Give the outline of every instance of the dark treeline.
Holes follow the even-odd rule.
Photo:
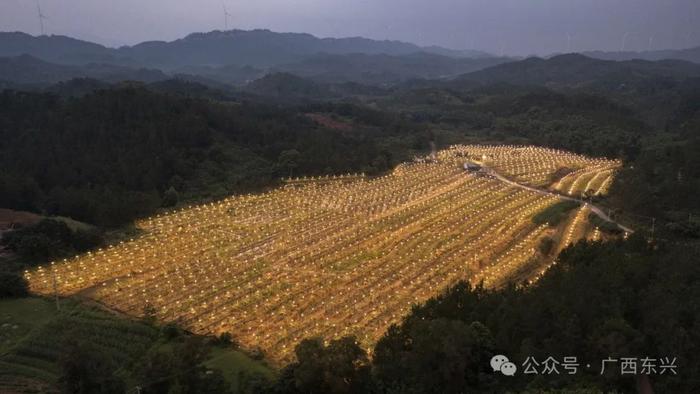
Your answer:
[[[563,94],[544,90],[515,96],[505,95],[493,99],[487,104],[477,107],[480,112],[495,114],[493,121],[489,126],[493,133],[501,133],[509,137],[524,137],[536,144],[568,150],[593,156],[617,157],[626,159],[635,157],[639,148],[639,138],[649,132],[649,127],[635,117],[632,111],[600,97],[584,94]]]
[[[388,109],[401,111],[411,115],[414,119],[442,126],[482,140],[500,143],[526,143],[568,150],[589,155],[633,159],[640,149],[640,138],[654,132],[635,111],[605,97],[579,92],[560,92],[541,87],[527,87],[497,84],[466,90],[427,88],[404,92],[382,104]]]
[[[610,203],[622,213],[640,225],[649,228],[654,218],[656,234],[665,237],[700,238],[700,163],[700,139],[696,137],[687,140],[680,140],[652,145],[643,150],[635,160],[627,165],[619,174],[612,187]]]
[[[172,206],[180,197],[207,198],[256,189],[273,184],[282,176],[360,172],[375,173],[386,170],[408,157],[413,148],[427,149],[427,136],[397,116],[363,115],[366,122],[346,131],[323,128],[297,110],[247,103],[221,102],[155,93],[140,87],[121,87],[97,91],[79,98],[62,99],[50,94],[26,93],[6,91],[0,95],[0,188],[0,206],[49,214],[57,214],[104,226],[122,225],[137,217],[149,214],[161,206]]]
[[[22,257],[26,261],[42,262],[54,258],[73,255],[93,249],[103,242],[102,234],[96,228],[72,228],[63,221],[54,219],[43,219],[34,225],[20,228],[3,235],[0,244]]]

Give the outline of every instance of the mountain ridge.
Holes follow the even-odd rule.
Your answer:
[[[133,45],[114,48],[61,35],[35,36],[19,32],[0,32],[0,57],[10,57],[28,54],[45,61],[63,64],[82,65],[86,63],[107,62],[122,65],[160,68],[166,70],[187,66],[222,66],[229,65],[267,67],[298,61],[304,57],[318,53],[341,54],[357,53],[399,55],[421,52],[433,53],[454,57],[490,57],[487,53],[476,51],[463,51],[433,46],[424,47],[402,41],[376,40],[360,37],[334,38],[320,38],[307,33],[280,33],[265,29],[235,30],[190,33],[184,37],[170,41],[146,41]]]
[[[498,65],[485,69],[466,74],[458,77],[458,81],[490,84],[495,83],[505,83],[517,85],[574,86],[585,84],[601,86],[613,83],[620,85],[639,82],[640,80],[666,78],[674,80],[700,76],[700,65],[688,61],[669,59],[656,61],[638,60],[617,61],[597,59],[580,54],[564,54],[545,59],[537,57],[533,57],[518,61]]]
[[[683,60],[700,64],[700,47],[690,47],[692,48],[678,49],[655,50],[647,51],[616,51],[612,52],[604,51],[587,51],[581,53],[587,56],[604,60],[624,61],[625,60],[642,60],[655,61],[669,59]]]
[[[108,82],[116,82],[127,80],[146,82],[152,82],[169,78],[162,71],[154,69],[130,67],[107,63],[90,63],[83,65],[71,65],[51,63],[30,55],[26,54],[14,57],[0,57],[0,79],[17,84],[32,85],[51,84],[78,78],[88,78],[97,79]]]

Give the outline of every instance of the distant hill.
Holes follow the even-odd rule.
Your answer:
[[[15,57],[0,58],[0,75],[4,81],[16,84],[51,84],[76,78],[90,78],[110,82],[117,82],[125,80],[152,82],[168,78],[165,74],[158,70],[139,68],[133,68],[109,64],[101,64],[93,63],[80,66],[55,64],[44,61],[29,55],[23,55]]]
[[[617,61],[632,60],[636,59],[654,61],[666,59],[670,59],[683,60],[696,63],[700,63],[700,47],[679,50],[660,50],[636,52],[632,51],[616,52],[610,52],[596,51],[584,52],[583,54],[590,57],[606,60],[613,60]]]
[[[515,62],[503,64],[464,75],[457,79],[462,83],[479,83],[483,84],[506,83],[516,85],[542,85],[550,87],[584,87],[599,88],[605,90],[628,89],[656,83],[661,83],[665,80],[678,80],[686,78],[700,76],[700,66],[689,62],[674,60],[666,60],[654,62],[641,60],[619,61],[609,61],[592,58],[577,54],[567,54],[553,57],[549,59],[531,58]]]
[[[591,58],[578,54],[566,54],[547,59],[533,58],[503,64],[466,74],[449,81],[412,81],[401,85],[396,89],[401,92],[419,90],[402,95],[399,102],[414,106],[420,104],[434,107],[435,103],[446,106],[465,100],[463,96],[493,96],[522,94],[528,90],[546,88],[560,94],[580,93],[604,97],[620,106],[632,109],[648,125],[661,129],[666,128],[668,121],[682,104],[688,100],[683,93],[688,85],[696,86],[693,81],[700,80],[700,65],[680,60],[647,61],[643,60],[611,61]]]
[[[217,82],[238,86],[247,84],[270,73],[287,73],[318,82],[335,84],[349,82],[375,86],[396,84],[412,79],[438,79],[449,78],[509,61],[509,59],[488,57],[476,58],[456,58],[440,55],[421,52],[405,55],[367,54],[358,53],[350,54],[334,54],[322,53],[308,56],[297,62],[272,67],[269,71],[249,66],[230,65],[222,66],[186,66],[175,70],[175,72],[201,76]]]
[[[183,74],[196,75],[220,83],[237,86],[249,83],[266,75],[266,71],[261,69],[248,66],[229,65],[223,66],[196,66],[186,66],[173,70],[178,74]]]
[[[182,76],[176,78],[157,81],[144,86],[148,89],[157,92],[167,94],[195,98],[204,98],[223,101],[236,99],[237,93],[232,88],[222,87],[217,87],[215,84],[199,82],[196,77]]]
[[[352,82],[326,83],[303,78],[293,74],[282,72],[268,74],[261,78],[241,88],[242,90],[237,96],[248,95],[246,98],[250,100],[257,96],[267,101],[272,100],[278,103],[297,104],[301,101],[308,102],[313,102],[361,96],[384,96],[390,93],[391,89],[373,85],[368,85]]]
[[[69,65],[49,63],[28,55],[0,59],[0,89],[33,90],[45,90],[64,96],[81,96],[92,91],[104,88],[112,84],[128,81],[148,83],[151,89],[170,93],[220,99],[238,97],[241,92],[235,89],[245,87],[243,94],[252,93],[259,96],[274,97],[287,99],[296,97],[317,98],[334,98],[340,96],[373,95],[386,93],[378,86],[385,83],[380,76],[376,76],[375,85],[354,82],[353,68],[337,70],[337,82],[310,79],[286,72],[267,72],[250,67],[230,66],[214,67],[196,66],[184,67],[171,75],[155,69],[138,69],[124,66],[105,64]],[[387,72],[386,81],[390,82],[399,76]],[[303,67],[289,66],[293,69],[303,69]],[[345,77],[342,73],[346,70],[350,74]],[[323,72],[315,67],[314,72]],[[359,74],[356,79],[363,81]]]
[[[91,78],[76,78],[66,81],[62,81],[48,87],[43,90],[63,97],[81,97],[99,90],[111,88],[113,85],[109,83]]]
[[[433,45],[431,46],[423,47],[422,50],[423,52],[446,56],[450,57],[465,58],[485,58],[496,57],[496,56],[486,52],[477,50],[458,50],[448,49],[438,46]]]
[[[0,58],[0,74],[4,80],[18,84],[33,83],[53,83],[74,78],[81,76],[77,68],[70,66],[60,65],[49,63],[28,55],[22,55],[22,56],[6,58]]]
[[[280,98],[310,98],[329,97],[334,95],[328,86],[287,73],[272,73],[252,82],[245,87],[245,91],[259,95]]]
[[[50,62],[64,64],[83,64],[99,62],[118,63],[121,61],[115,57],[116,53],[113,49],[97,44],[60,35],[42,36],[34,36],[19,32],[0,32],[0,57],[14,57],[26,54]]]
[[[405,55],[367,54],[355,54],[337,55],[324,53],[310,56],[298,62],[275,67],[274,70],[290,73],[317,81],[329,83],[352,82],[375,85],[400,83],[407,80],[419,78],[426,79],[443,79],[482,69],[509,61],[509,59],[488,57],[480,58],[456,58],[422,52]]]
[[[439,47],[423,47],[399,41],[379,41],[359,37],[345,38],[318,38],[310,34],[296,33],[278,33],[267,30],[232,30],[190,34],[183,38],[169,42],[151,41],[116,49],[63,36],[44,36],[36,37],[22,33],[0,33],[0,57],[11,57],[28,54],[46,61],[64,64],[108,63],[133,66],[152,67],[171,70],[187,66],[226,66],[233,65],[266,68],[278,65],[296,62],[307,56],[321,53],[334,54],[362,53],[367,54],[403,55],[421,52],[435,53],[455,57],[485,57],[489,55],[476,51],[457,51]]]
[[[130,47],[119,48],[119,54],[126,58],[136,59],[145,64],[162,67],[168,67],[190,65],[234,65],[260,67],[269,67],[298,61],[307,56],[321,53],[334,54],[349,54],[353,53],[372,54],[401,55],[423,52],[446,54],[457,57],[477,56],[482,58],[488,54],[475,51],[460,52],[438,47],[421,47],[414,44],[397,41],[379,41],[360,37],[342,38],[320,38],[304,33],[279,33],[266,30],[233,30],[229,31],[214,31],[207,33],[193,33],[184,38],[170,42],[146,42]]]

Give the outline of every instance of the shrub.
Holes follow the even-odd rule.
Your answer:
[[[176,324],[172,323],[168,323],[162,327],[161,332],[162,336],[167,339],[170,340],[180,337],[182,335],[182,331],[181,330]]]
[[[179,195],[175,188],[171,187],[167,190],[166,190],[163,196],[162,201],[162,206],[165,207],[171,207],[176,206],[179,200]]]
[[[23,297],[28,295],[28,285],[25,279],[18,273],[0,271],[0,298],[10,298]]]
[[[64,221],[52,219],[43,219],[35,225],[18,229],[8,233],[3,237],[2,242],[8,249],[16,253],[22,257],[35,263],[40,263],[57,257],[66,256],[94,248],[103,242],[101,234],[95,230],[86,230],[80,229],[73,231]]]
[[[217,344],[220,346],[226,346],[231,344],[233,339],[231,334],[228,332],[224,332],[219,335],[217,339]]]
[[[554,245],[554,240],[550,237],[546,237],[541,240],[539,245],[539,249],[542,254],[542,255],[546,256],[550,255],[553,249]]]

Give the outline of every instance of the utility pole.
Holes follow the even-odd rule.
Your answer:
[[[53,285],[55,300],[57,310],[60,311],[60,306],[58,293],[57,282],[56,274],[55,269],[52,269],[53,283]]]

